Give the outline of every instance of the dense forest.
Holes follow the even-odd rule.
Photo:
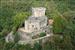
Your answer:
[[[0,50],[75,50],[75,0],[0,0]],[[49,39],[51,40],[49,40],[45,43],[44,44],[40,43],[35,43],[33,47],[30,47],[32,46],[28,44],[26,45],[21,45],[17,44],[17,41],[16,41],[13,43],[6,43],[4,37],[5,39],[5,37],[9,32],[14,31],[14,35],[16,35],[17,32],[16,32],[19,27],[22,27],[22,25],[25,19],[26,20],[31,14],[31,8],[34,7],[46,7],[47,11],[46,9],[46,15],[49,19],[53,19],[54,20],[53,27],[53,32],[54,36]],[[62,35],[62,38],[59,37]]]

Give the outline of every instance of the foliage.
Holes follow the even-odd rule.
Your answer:
[[[24,12],[19,12],[21,13],[17,13],[14,17],[13,15],[13,26],[12,30],[15,30],[13,31],[17,30],[18,27],[21,26],[24,21],[28,18],[29,14],[30,13]]]
[[[41,32],[39,36],[41,37],[46,36],[46,33],[45,32]]]
[[[13,0],[15,1],[11,0],[0,0],[0,48],[1,48],[0,50],[74,50],[75,48],[75,8],[74,4],[75,6],[75,1],[73,0]],[[17,43],[11,43],[9,44],[5,43],[4,39],[7,34],[11,31],[13,30],[15,33],[16,31],[20,26],[21,28],[21,26],[28,17],[30,15],[31,11],[30,12],[31,7],[45,7],[47,8],[46,12],[46,16],[48,16],[48,18],[52,18],[54,21],[53,28],[53,32],[55,36],[51,38],[53,38],[50,43],[49,40],[47,43],[43,44],[43,46],[40,44],[35,44],[33,48],[30,48],[32,47],[28,44],[29,45],[18,45],[18,43],[15,47],[14,45]],[[61,39],[60,37],[62,34],[63,38]],[[46,35],[42,33],[41,36],[42,36]]]

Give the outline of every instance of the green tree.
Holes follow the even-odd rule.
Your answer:
[[[45,32],[41,32],[40,35],[40,37],[46,36],[46,33]]]
[[[12,30],[15,31],[23,24],[21,23],[25,23],[24,22],[28,17],[30,14],[27,12],[19,12],[21,13],[17,13],[14,17],[13,15],[13,26]]]

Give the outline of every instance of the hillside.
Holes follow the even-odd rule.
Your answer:
[[[75,0],[0,0],[0,50],[75,50],[75,5],[74,7],[75,3]],[[42,44],[44,43],[35,43],[32,49],[31,45],[27,44],[28,45],[19,45],[18,46],[17,41],[18,40],[16,35],[15,39],[16,38],[15,40],[17,40],[13,43],[6,43],[4,39],[6,35],[10,33],[12,31],[14,31],[14,35],[18,34],[17,33],[18,28],[23,26],[24,20],[26,20],[31,14],[31,8],[34,7],[44,7],[48,10],[46,10],[46,15],[48,18],[49,19],[53,19],[54,21],[53,26],[53,30],[54,36],[50,38],[51,39],[46,42],[47,43]],[[59,37],[62,36],[62,38]]]

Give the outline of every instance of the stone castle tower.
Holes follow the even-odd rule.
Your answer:
[[[42,30],[44,26],[45,28],[47,25],[47,17],[45,16],[45,12],[46,8],[41,7],[39,8],[32,8],[32,16],[29,17],[28,20],[25,21],[25,30],[30,33],[33,32],[34,33],[43,32],[45,30]]]

